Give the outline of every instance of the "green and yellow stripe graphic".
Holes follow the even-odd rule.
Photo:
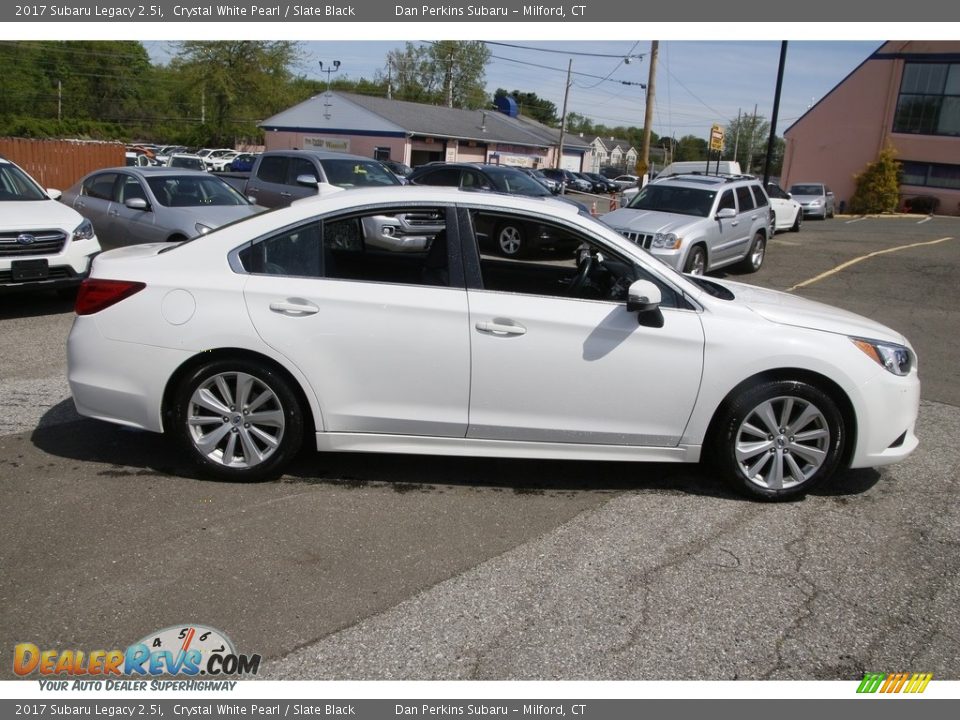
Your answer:
[[[914,694],[923,693],[933,676],[929,673],[865,673],[864,677],[856,692],[861,693],[909,693]]]

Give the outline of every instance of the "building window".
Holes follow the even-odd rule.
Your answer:
[[[901,133],[952,136],[960,136],[960,63],[931,63],[909,62],[905,64],[893,127],[894,132]]]
[[[906,185],[960,190],[960,165],[953,165],[903,161],[901,184]]]

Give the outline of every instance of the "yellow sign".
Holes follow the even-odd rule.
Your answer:
[[[723,149],[724,131],[720,125],[714,124],[711,128],[709,145],[710,149],[720,151]]]

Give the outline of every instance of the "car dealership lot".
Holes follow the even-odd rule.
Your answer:
[[[281,482],[236,486],[198,479],[165,438],[79,418],[72,408],[64,378],[63,344],[73,316],[55,297],[5,297],[0,308],[2,416],[0,420],[0,568],[0,675],[10,677],[13,644],[27,641],[46,647],[97,649],[122,647],[153,630],[185,622],[201,622],[226,632],[241,652],[262,652],[270,677],[325,678],[631,679],[732,678],[858,679],[864,670],[926,670],[938,678],[960,678],[955,646],[960,637],[958,565],[960,392],[955,275],[960,255],[960,218],[857,219],[837,217],[772,239],[764,269],[744,280],[810,297],[865,314],[905,333],[918,351],[923,392],[917,453],[899,466],[850,473],[800,502],[771,506],[741,500],[697,467],[305,453]]]

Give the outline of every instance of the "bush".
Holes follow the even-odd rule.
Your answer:
[[[932,196],[919,196],[906,199],[904,204],[908,212],[920,214],[934,214],[939,206],[939,198]]]
[[[864,171],[855,176],[856,189],[850,201],[850,211],[855,214],[874,214],[895,212],[898,208],[901,167],[895,159],[895,151],[890,145],[879,153],[877,161],[868,164]]]

